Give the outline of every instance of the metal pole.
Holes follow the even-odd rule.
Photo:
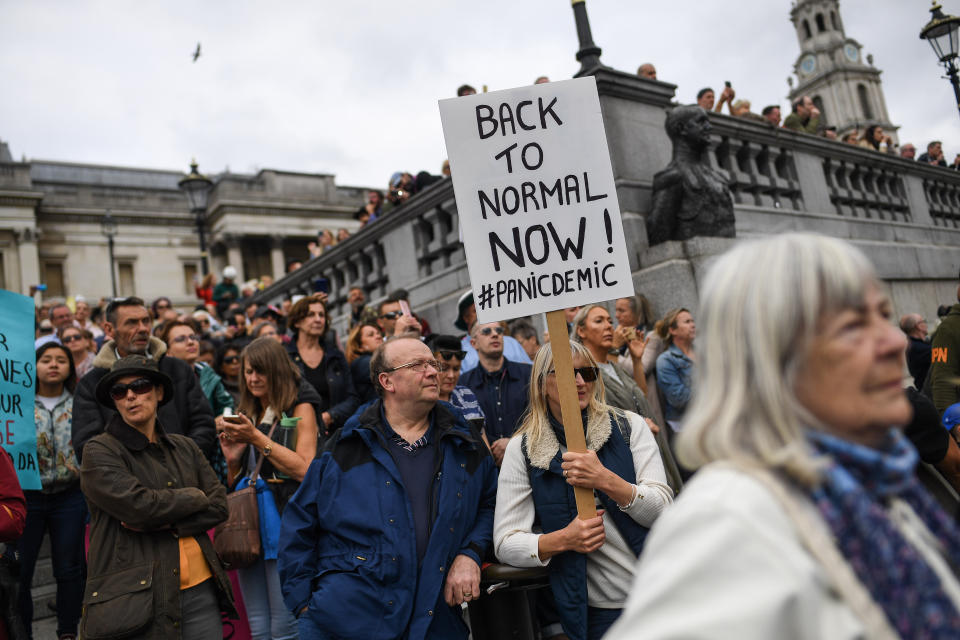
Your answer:
[[[960,79],[958,79],[958,69],[955,60],[952,59],[946,62],[948,76],[954,90],[956,103],[959,112],[960,110]]]
[[[203,219],[204,210],[198,209],[194,211],[198,235],[201,254],[201,266],[202,276],[206,276],[208,272],[208,262],[206,246],[205,232],[204,217]]]
[[[117,298],[117,291],[116,274],[114,254],[114,239],[112,235],[108,237],[108,246],[112,291],[113,298]]]
[[[600,61],[601,49],[593,41],[585,4],[585,0],[572,0],[572,7],[574,13],[580,49],[576,54],[576,58],[581,64],[581,69],[576,75],[583,75],[598,67],[604,67]]]

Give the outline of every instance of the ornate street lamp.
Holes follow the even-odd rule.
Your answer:
[[[920,38],[928,41],[936,54],[940,63],[946,68],[947,75],[953,87],[958,109],[960,111],[960,79],[958,79],[958,29],[960,29],[960,17],[943,14],[941,5],[937,1],[933,0],[931,10],[931,21],[920,31]]]
[[[118,227],[116,221],[111,214],[109,208],[101,220],[101,233],[107,238],[108,244],[108,250],[113,299],[117,297],[116,275],[114,253],[114,238],[118,232]]]
[[[204,276],[208,273],[208,265],[205,230],[205,219],[209,193],[213,186],[213,182],[205,176],[198,173],[198,164],[194,158],[191,164],[191,172],[178,182],[178,187],[186,195],[191,211],[195,218],[201,254],[201,269]]]

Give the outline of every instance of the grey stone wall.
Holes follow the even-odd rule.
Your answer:
[[[736,217],[736,239],[700,238],[648,247],[643,219],[650,212],[653,175],[668,164],[672,151],[663,126],[676,87],[608,69],[596,72],[605,127],[631,261],[635,289],[650,298],[658,315],[677,305],[696,310],[702,276],[711,259],[740,239],[798,230],[816,232],[849,240],[867,253],[892,294],[897,314],[916,311],[933,319],[938,305],[955,301],[960,254],[960,173],[896,158],[845,144],[712,113],[713,139],[709,162],[731,175]],[[408,288],[414,309],[428,319],[435,331],[452,332],[456,299],[469,285],[462,247],[459,242],[456,203],[450,183],[443,180],[341,245],[275,284],[259,297],[273,302],[291,294],[310,292],[310,280],[321,273],[332,280],[331,307],[335,322],[342,331],[347,320],[346,292],[355,283],[365,287],[370,300],[377,301],[396,288]]]

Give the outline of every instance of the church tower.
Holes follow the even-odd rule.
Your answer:
[[[872,56],[867,55],[865,61],[860,43],[845,34],[839,10],[839,0],[796,0],[791,10],[791,20],[796,30],[801,51],[793,67],[799,83],[794,87],[791,80],[790,102],[803,95],[809,95],[821,111],[821,122],[826,126],[837,126],[838,137],[856,129],[860,134],[870,124],[880,124],[896,143],[896,128],[890,121],[881,85],[881,71],[872,66]]]

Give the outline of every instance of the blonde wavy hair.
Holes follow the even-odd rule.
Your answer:
[[[824,317],[863,304],[867,288],[878,283],[873,267],[862,252],[842,240],[806,233],[792,233],[742,242],[717,259],[708,271],[701,290],[693,393],[676,446],[679,461],[693,469],[719,459],[781,471],[805,487],[818,483],[820,465],[811,454],[803,435],[806,428],[825,428],[798,400],[795,393],[796,378],[806,359],[810,344],[819,332]]]
[[[552,343],[546,343],[538,351],[534,360],[530,380],[529,405],[522,422],[513,436],[527,435],[527,449],[534,448],[545,431],[551,430],[546,389],[547,377],[554,368],[554,361],[552,351]],[[587,407],[588,418],[587,431],[591,431],[609,418],[608,412],[612,411],[622,414],[619,410],[606,404],[604,387],[602,377],[598,375]],[[570,342],[573,359],[582,358],[590,367],[596,367],[597,363],[585,346],[577,342]],[[561,416],[554,416],[559,420]]]

